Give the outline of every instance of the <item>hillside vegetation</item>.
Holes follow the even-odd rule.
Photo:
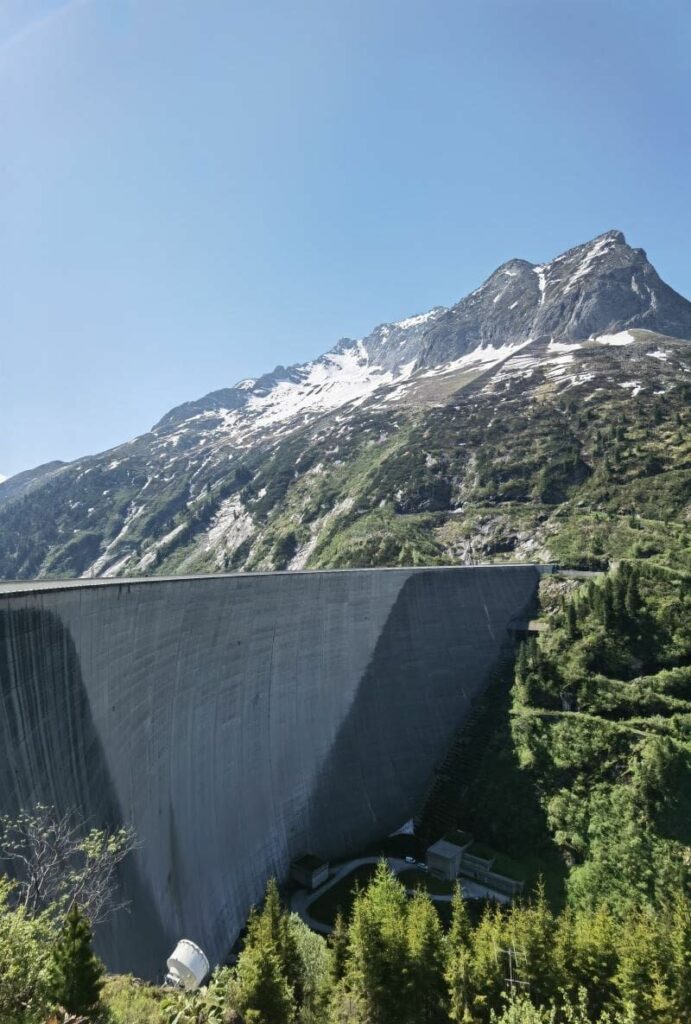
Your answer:
[[[631,905],[659,905],[670,889],[686,883],[691,857],[690,807],[691,777],[691,581],[689,574],[644,563],[624,563],[599,580],[581,584],[549,578],[541,586],[543,613],[549,628],[520,648],[511,692],[500,685],[489,697],[486,710],[470,737],[471,749],[456,810],[458,820],[487,841],[537,865],[546,875],[553,904],[583,908],[607,904],[614,913]]]

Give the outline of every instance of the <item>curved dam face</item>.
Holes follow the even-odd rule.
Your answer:
[[[270,875],[285,878],[290,860],[308,851],[329,858],[344,857],[397,828],[417,810],[431,776],[474,697],[485,685],[513,618],[521,616],[536,594],[540,568],[519,565],[436,569],[361,570],[143,580],[0,585],[0,812],[13,814],[40,801],[80,812],[93,824],[133,824],[141,844],[124,869],[121,884],[132,905],[99,929],[98,947],[110,969],[157,977],[177,939],[184,935],[200,944],[213,963],[223,959]]]

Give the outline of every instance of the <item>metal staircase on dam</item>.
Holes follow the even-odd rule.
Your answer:
[[[490,676],[482,696],[473,701],[470,712],[465,718],[454,736],[446,754],[434,772],[420,811],[414,818],[415,833],[425,842],[431,842],[461,826],[463,801],[468,788],[466,780],[475,776],[477,767],[477,754],[472,753],[472,737],[475,729],[488,707],[489,694],[502,682],[509,686],[515,659],[515,650],[513,646],[503,651]]]

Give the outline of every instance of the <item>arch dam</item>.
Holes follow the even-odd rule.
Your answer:
[[[214,963],[223,960],[270,875],[285,878],[290,860],[308,851],[332,859],[346,856],[396,829],[417,810],[434,772],[476,694],[482,690],[507,638],[511,621],[525,615],[535,597],[542,567],[537,564],[448,568],[383,569],[163,578],[0,583],[0,812],[12,815],[39,802],[78,812],[92,825],[133,824],[141,845],[123,866],[120,884],[131,905],[98,929],[97,947],[110,969],[156,979],[177,939],[184,935],[199,943]]]

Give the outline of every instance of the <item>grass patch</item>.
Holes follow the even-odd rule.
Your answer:
[[[414,889],[418,887],[425,889],[432,895],[451,895],[454,890],[455,882],[438,878],[426,872],[419,869],[412,868],[409,870],[405,870],[399,873],[397,877],[408,889]]]
[[[377,863],[369,863],[357,867],[308,906],[308,913],[316,920],[323,924],[332,926],[339,911],[347,918],[350,914],[354,898],[356,888],[363,888],[369,883],[377,868]]]
[[[161,988],[149,985],[129,975],[106,976],[102,997],[102,1001],[107,1010],[108,1021],[112,1024],[159,1024],[163,1019],[163,1011],[162,1007],[164,992]]]
[[[492,870],[497,873],[519,882],[527,882],[530,876],[530,871],[524,864],[520,863],[506,854],[498,853],[495,858]]]
[[[362,856],[372,856],[393,857],[403,859],[409,856],[413,857],[417,860],[423,860],[426,848],[419,838],[410,834],[400,834],[398,835],[390,836],[369,846],[363,851]]]
[[[491,861],[496,857],[496,852],[489,846],[481,842],[475,841],[469,849],[467,854],[484,860]]]

